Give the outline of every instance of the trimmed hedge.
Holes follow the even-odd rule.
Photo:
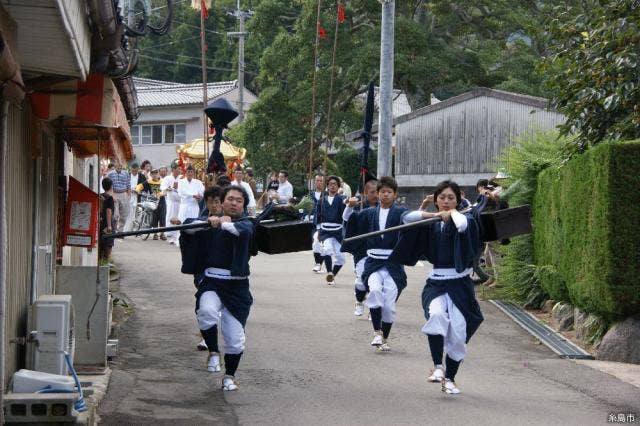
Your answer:
[[[534,253],[536,264],[545,268],[545,273],[539,276],[543,288],[556,300],[566,300],[586,311],[611,320],[640,313],[640,141],[609,143],[600,145],[571,160],[562,167],[548,169],[540,174],[533,204],[534,231]]]

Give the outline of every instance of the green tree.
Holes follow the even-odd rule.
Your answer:
[[[552,100],[556,108],[568,117],[562,129],[563,134],[577,134],[576,147],[581,151],[606,139],[632,139],[640,137],[640,72],[638,68],[638,55],[640,51],[640,5],[635,0],[615,0],[611,1],[588,1],[586,6],[561,5],[554,8],[554,17],[548,24],[550,53],[542,67],[547,77],[546,82],[553,95]]]

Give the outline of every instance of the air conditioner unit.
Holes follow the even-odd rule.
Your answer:
[[[71,295],[43,295],[38,298],[32,306],[30,318],[30,352],[31,370],[62,375],[68,375],[68,368],[64,356],[64,352],[69,353],[72,360],[75,352],[74,323],[74,315]]]

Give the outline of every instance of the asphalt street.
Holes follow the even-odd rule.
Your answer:
[[[390,336],[391,353],[376,353],[369,344],[373,335],[368,319],[353,317],[353,271],[351,257],[337,278],[337,286],[327,287],[323,276],[312,273],[313,260],[310,252],[271,256],[261,254],[251,260],[251,282],[254,304],[248,321],[246,350],[236,377],[241,388],[236,392],[224,393],[220,390],[221,373],[208,373],[205,368],[206,354],[195,349],[199,336],[194,315],[193,278],[180,273],[180,250],[161,241],[142,241],[131,237],[117,242],[112,255],[120,269],[120,287],[132,303],[136,312],[120,331],[119,351],[111,366],[113,371],[108,391],[98,410],[103,424],[201,425],[205,424],[380,425],[384,424],[503,425],[606,425],[610,414],[635,413],[635,421],[640,423],[640,389],[607,374],[569,360],[560,359],[487,302],[480,302],[486,320],[468,345],[468,354],[456,378],[462,393],[452,397],[441,392],[440,385],[425,382],[432,366],[424,337],[420,332],[424,320],[419,298],[429,266],[408,267],[409,284],[398,300],[398,317]]]

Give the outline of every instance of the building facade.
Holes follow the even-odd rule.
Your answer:
[[[0,396],[4,397],[9,381],[15,371],[26,366],[28,313],[31,305],[40,295],[56,293],[56,268],[64,266],[97,265],[97,248],[63,246],[63,233],[69,177],[73,177],[97,193],[100,173],[100,158],[118,158],[126,162],[132,155],[128,122],[136,117],[135,87],[130,79],[121,75],[113,79],[107,70],[100,71],[92,62],[95,53],[111,54],[112,49],[98,50],[91,30],[100,31],[105,38],[111,30],[100,27],[105,24],[117,29],[115,6],[107,1],[99,12],[95,3],[82,0],[27,0],[16,2],[1,0],[0,6],[0,111]],[[88,24],[90,20],[100,23],[93,27]],[[88,284],[87,291],[95,291]]]
[[[401,189],[400,195],[409,206],[417,205],[441,180],[452,179],[465,188],[470,199],[475,197],[475,183],[480,179],[493,177],[497,174],[496,161],[504,149],[515,144],[518,137],[538,131],[552,130],[566,121],[563,115],[548,108],[548,103],[546,99],[485,88],[479,88],[466,93],[420,109],[395,119],[395,176]]]
[[[177,157],[176,146],[204,137],[204,121],[202,84],[185,84],[146,79],[134,78],[139,102],[140,116],[132,127],[132,141],[134,148],[135,161],[139,163],[148,159],[154,167],[167,166]],[[239,89],[235,80],[225,82],[209,83],[207,89],[209,102],[221,97],[225,98],[237,108]],[[244,89],[244,108],[245,114],[258,98],[248,90]]]

